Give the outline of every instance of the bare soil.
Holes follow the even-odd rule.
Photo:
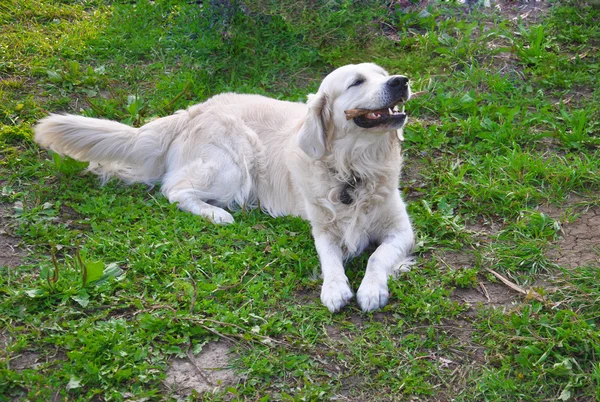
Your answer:
[[[22,264],[22,260],[24,253],[22,249],[19,246],[20,238],[10,235],[11,231],[10,230],[9,223],[11,215],[11,209],[9,205],[4,204],[0,204],[0,267],[6,267],[13,268]]]
[[[530,0],[532,1],[524,0],[519,1],[509,0],[503,0],[499,1],[491,1],[491,6],[493,7],[513,21],[521,21],[521,23],[529,23],[531,24],[539,22],[549,10],[552,5],[552,3],[548,1],[538,0]]]
[[[236,384],[239,379],[229,365],[231,351],[229,345],[222,341],[207,343],[198,355],[194,356],[190,351],[188,358],[184,359],[178,358],[173,360],[166,374],[165,384],[174,394],[177,400],[183,400],[195,391],[199,394],[213,393],[228,386]]]
[[[600,206],[596,206],[586,208],[580,211],[580,216],[573,221],[561,223],[561,238],[549,252],[548,257],[557,264],[565,268],[575,268],[581,266],[587,266],[600,267]],[[555,217],[549,214],[552,218],[560,221],[560,217]]]
[[[37,367],[40,363],[40,356],[38,353],[26,351],[10,359],[10,369],[20,371],[26,369],[32,369]]]
[[[497,283],[487,283],[479,282],[479,288],[456,288],[452,294],[452,298],[459,302],[468,304],[470,306],[479,304],[499,307],[503,306],[507,307],[512,305],[518,300],[519,294],[513,291],[503,284]]]
[[[466,304],[470,307],[476,307],[478,304],[497,307],[507,307],[518,301],[518,294],[503,284],[499,283],[493,283],[480,280],[475,288],[456,288],[451,297],[458,302],[462,304]],[[437,257],[445,264],[454,270],[471,268],[475,267],[476,261],[474,255],[467,252],[447,251]]]

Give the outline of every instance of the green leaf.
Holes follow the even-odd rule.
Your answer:
[[[543,350],[533,345],[530,345],[524,348],[524,349],[530,353],[527,354],[539,355],[543,354]]]
[[[106,268],[105,267],[101,276],[95,283],[96,286],[101,285],[105,283],[111,278],[116,278],[122,275],[122,271],[120,267],[115,263],[110,263]]]
[[[424,9],[420,11],[418,15],[419,18],[427,18],[431,16],[431,12],[430,14],[426,9]]]
[[[86,308],[89,303],[89,294],[86,292],[82,290],[76,296],[72,296],[71,299],[78,303],[80,306]]]
[[[96,90],[90,89],[83,89],[83,92],[89,97],[93,97],[97,96],[98,92]]]
[[[514,358],[516,362],[525,367],[531,367],[531,364],[527,358],[521,354],[517,354]]]
[[[74,376],[72,376],[69,381],[69,382],[66,387],[68,391],[69,390],[79,388],[82,386],[81,381],[81,380]]]
[[[63,80],[62,75],[57,72],[53,70],[47,70],[47,74],[50,81],[53,82],[60,82]]]
[[[184,350],[180,347],[175,345],[171,345],[166,348],[165,352],[169,354],[174,354],[178,357],[182,358],[186,356],[186,354]]]
[[[42,289],[30,289],[24,291],[26,295],[32,298],[43,295],[46,292]]]
[[[205,342],[195,343],[193,346],[193,354],[196,355],[200,353],[203,349],[203,347],[207,344],[206,340]]]
[[[475,101],[475,99],[468,94],[464,94],[460,101],[460,102],[464,104],[466,103],[470,103]]]
[[[90,283],[98,280],[103,276],[104,270],[104,263],[100,261],[96,262],[86,262],[85,264],[87,271],[87,281],[85,282]]]
[[[15,211],[15,215],[17,215],[18,216],[23,214],[23,207],[24,209],[23,202],[21,201],[16,201],[13,206],[13,208]]]
[[[62,162],[62,160],[61,156],[57,153],[50,151],[48,152],[51,154],[53,161],[56,166],[60,166]]]
[[[561,393],[558,398],[559,400],[566,401],[570,399],[572,395],[571,391],[567,388],[565,388]]]

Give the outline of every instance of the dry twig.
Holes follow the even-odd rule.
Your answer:
[[[541,302],[545,302],[545,299],[538,293],[532,289],[526,290],[521,287],[495,271],[490,269],[485,269],[491,273],[503,283],[510,288],[528,297],[534,298],[536,300]]]

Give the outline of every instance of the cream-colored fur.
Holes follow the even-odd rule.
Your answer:
[[[322,301],[331,312],[340,310],[354,296],[344,272],[343,261],[362,252],[372,242],[378,246],[369,260],[364,278],[357,292],[357,300],[363,310],[368,311],[383,307],[388,301],[388,278],[397,271],[408,266],[414,238],[410,222],[398,189],[402,160],[398,138],[401,134],[401,127],[360,128],[353,120],[347,120],[344,110],[360,108],[374,110],[382,108],[388,102],[391,78],[381,67],[366,63],[341,67],[325,78],[316,94],[310,95],[307,104],[281,101],[256,95],[222,94],[187,109],[136,128],[110,121],[71,115],[52,115],[40,121],[35,130],[35,140],[43,147],[90,163],[90,170],[104,178],[117,177],[127,182],[160,183],[162,191],[169,200],[177,203],[180,209],[205,217],[216,223],[224,224],[233,223],[233,217],[225,208],[259,206],[272,216],[297,215],[310,221],[323,275]],[[343,204],[339,195],[355,177],[360,182],[350,190],[353,202]],[[357,76],[365,80],[357,85]]]

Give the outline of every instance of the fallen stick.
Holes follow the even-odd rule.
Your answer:
[[[372,112],[375,110],[358,108],[359,109],[354,109],[346,110],[344,111],[346,115],[346,119],[349,120],[365,115],[368,113]],[[410,98],[411,99],[421,96],[429,92],[427,91],[418,91],[420,92],[413,93]]]
[[[366,109],[352,109],[350,110],[345,110],[344,112],[346,116],[346,119],[349,120],[365,115],[370,112],[372,112],[372,110]]]
[[[531,289],[527,291],[518,285],[512,282],[508,279],[502,275],[498,273],[493,270],[485,268],[487,271],[491,273],[508,287],[518,292],[534,299],[541,302],[545,302],[545,299],[538,293],[535,290]]]

